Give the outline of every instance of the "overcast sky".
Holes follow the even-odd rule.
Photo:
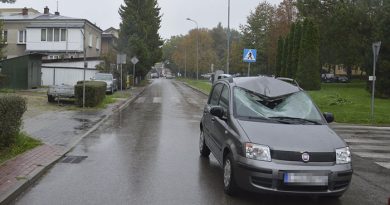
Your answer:
[[[162,15],[162,25],[160,31],[162,38],[166,39],[174,35],[185,34],[191,29],[195,27],[194,23],[184,20],[188,17],[195,20],[199,23],[199,27],[211,28],[215,26],[220,22],[227,28],[227,4],[228,0],[158,0]],[[118,11],[119,7],[123,2],[123,0],[59,0],[59,12],[65,16],[80,18],[85,18],[92,22],[97,24],[100,28],[104,30],[110,27],[118,28],[121,21]],[[262,0],[231,0],[231,27],[238,29],[239,25],[246,23],[246,18],[249,14]],[[10,7],[14,8],[31,7],[38,10],[43,13],[43,7],[48,6],[53,14],[56,9],[57,0],[17,0],[15,4],[6,4],[0,3],[0,7]],[[279,4],[282,0],[267,0],[272,4]]]

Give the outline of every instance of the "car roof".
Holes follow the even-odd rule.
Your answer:
[[[300,87],[294,85],[284,81],[277,79],[273,77],[261,76],[257,76],[259,77],[246,77],[230,78],[229,83],[233,83],[235,86],[243,88],[262,95],[266,97],[273,98],[290,94],[298,92],[302,90]]]

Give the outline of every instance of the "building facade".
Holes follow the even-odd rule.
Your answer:
[[[59,59],[80,58],[84,57],[84,48],[86,52],[86,57],[99,57],[101,53],[102,30],[88,20],[61,16],[59,12],[50,13],[47,6],[42,14],[36,10],[27,8],[19,9],[0,9],[0,19],[3,20],[3,34],[6,45],[4,51],[6,58],[10,58],[24,55],[32,53],[40,53],[46,55],[45,59]]]

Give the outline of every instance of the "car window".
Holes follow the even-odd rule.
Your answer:
[[[223,84],[219,83],[214,86],[213,90],[209,103],[211,105],[218,105],[218,103],[221,93],[223,86]]]
[[[225,85],[223,88],[220,99],[219,104],[222,107],[226,110],[228,110],[229,104],[229,87]]]

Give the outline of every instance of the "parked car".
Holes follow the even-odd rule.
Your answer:
[[[349,83],[350,82],[348,77],[346,76],[337,76],[335,77],[336,81],[336,82],[343,83]]]
[[[152,79],[156,78],[160,78],[159,77],[158,73],[151,73],[151,77]]]
[[[336,78],[334,74],[328,73],[323,73],[325,74],[321,74],[321,81],[325,83],[332,83],[336,81]]]
[[[106,92],[113,94],[115,90],[116,91],[118,90],[117,85],[117,79],[114,78],[112,74],[108,73],[96,73],[92,80],[97,81],[99,81],[106,82],[107,86]]]
[[[224,189],[227,194],[234,194],[239,188],[252,191],[275,193],[307,195],[323,195],[335,197],[341,196],[347,189],[350,183],[352,176],[351,154],[348,145],[327,125],[334,120],[332,113],[322,114],[306,92],[296,85],[273,78],[264,77],[252,77],[230,78],[218,81],[213,86],[200,123],[200,132],[199,147],[201,156],[208,157],[211,152],[223,168],[223,179]]]
[[[74,98],[75,96],[75,89],[73,85],[62,84],[60,85],[53,85],[49,86],[47,93],[48,98],[48,102],[55,102],[53,101],[58,100],[61,98]]]

